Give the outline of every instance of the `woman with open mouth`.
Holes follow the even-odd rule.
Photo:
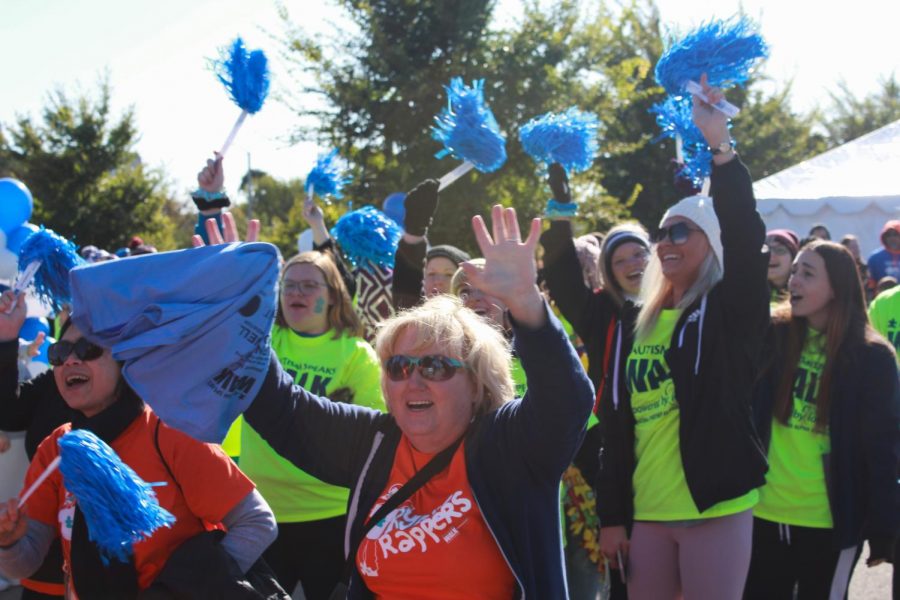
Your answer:
[[[333,255],[328,252],[303,252],[287,261],[281,272],[276,323],[272,332],[272,347],[282,366],[296,384],[316,395],[327,396],[334,401],[384,410],[380,383],[381,369],[374,350],[361,336],[362,326]],[[300,469],[277,453],[253,428],[244,423],[241,429],[241,467],[255,483],[272,508],[278,524],[278,537],[263,555],[284,589],[291,593],[299,581],[308,600],[326,600],[339,579],[344,560],[343,540],[349,491],[346,486],[331,485]]]
[[[180,546],[189,542],[192,549],[179,557],[207,565],[210,574],[218,572],[220,577],[195,577],[197,587],[211,594],[235,583],[236,579],[223,574],[227,569],[220,559],[234,562],[237,579],[252,568],[276,533],[273,513],[252,483],[216,445],[202,443],[164,424],[129,386],[110,350],[94,344],[69,319],[59,341],[49,347],[48,357],[55,386],[36,388],[32,381],[18,385],[15,353],[3,353],[0,368],[0,393],[10,397],[17,395],[38,403],[35,393],[58,393],[73,412],[72,422],[58,427],[40,443],[26,475],[26,489],[59,454],[58,439],[72,429],[87,429],[104,441],[145,481],[163,483],[153,488],[160,505],[175,516],[174,524],[135,544],[133,555],[128,562],[104,561],[92,538],[75,498],[67,491],[59,469],[40,485],[21,510],[15,498],[0,506],[0,573],[13,578],[28,577],[39,567],[54,538],[61,538],[67,597],[94,598],[129,598],[152,586],[166,588],[168,566],[177,567]],[[18,344],[18,333],[26,316],[25,296],[8,291],[0,298],[0,344]],[[207,524],[224,526],[226,532],[220,541],[207,536]],[[202,547],[211,558],[207,564],[196,554]]]
[[[753,507],[764,479],[766,460],[751,416],[751,398],[769,318],[767,275],[768,254],[761,252],[766,232],[755,206],[750,175],[733,150],[726,116],[695,96],[692,118],[713,152],[710,196],[691,196],[669,208],[651,238],[654,243],[637,306],[622,310],[621,338],[616,337],[616,362],[609,368],[600,405],[602,451],[597,485],[601,549],[612,565],[624,570],[630,599],[741,599],[749,565]],[[705,75],[701,81],[707,98],[714,103],[723,97],[721,91],[707,86]]]
[[[540,221],[534,220],[528,240],[522,242],[514,209],[493,208],[493,237],[478,216],[472,224],[485,261],[483,269],[465,265],[468,281],[506,306],[520,359],[530,384],[524,398],[514,399],[509,345],[502,332],[449,295],[440,295],[383,323],[375,346],[383,368],[382,384],[389,415],[364,407],[330,402],[291,384],[292,380],[274,360],[263,386],[244,418],[280,455],[324,481],[351,488],[345,544],[348,558],[343,586],[332,597],[361,598],[433,598],[437,589],[444,598],[566,598],[558,502],[560,477],[577,449],[592,405],[592,387],[568,338],[549,310],[535,284],[536,272],[534,253]]]
[[[789,282],[790,302],[776,308],[767,356],[769,363],[756,393],[757,426],[768,448],[769,470],[754,513],[753,551],[745,598],[749,600],[791,597],[796,586],[799,598],[844,598],[863,540],[870,544],[869,567],[891,559],[894,539],[900,530],[900,489],[895,468],[900,461],[900,390],[894,348],[868,324],[864,292],[853,255],[840,244],[816,239],[802,248],[793,263]]]

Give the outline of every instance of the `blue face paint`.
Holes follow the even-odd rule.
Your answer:
[[[319,297],[316,301],[314,308],[314,313],[319,314],[323,313],[325,309],[325,298]]]

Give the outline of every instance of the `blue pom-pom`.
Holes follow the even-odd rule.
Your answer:
[[[700,131],[693,122],[692,113],[693,103],[690,96],[668,96],[664,102],[657,103],[649,111],[656,115],[656,120],[662,132],[654,141],[664,138],[681,138],[684,164],[677,176],[690,180],[696,189],[701,187],[704,179],[710,175],[711,169],[712,154],[705,139]]]
[[[60,468],[67,490],[73,494],[84,516],[90,539],[96,543],[105,565],[111,558],[126,563],[133,552],[133,544],[151,536],[156,529],[175,523],[174,516],[160,506],[151,486],[140,478],[109,446],[90,431],[79,429],[65,434],[59,440],[61,461]]]
[[[260,110],[268,95],[270,83],[270,76],[267,58],[262,50],[247,51],[242,38],[237,37],[230,46],[221,50],[219,59],[213,62],[213,68],[219,80],[224,86],[232,100],[242,109],[253,115]]]
[[[449,153],[460,160],[471,162],[481,172],[488,173],[499,169],[506,161],[505,139],[490,109],[485,103],[483,88],[484,80],[475,80],[471,87],[465,85],[462,78],[454,78],[446,88],[448,95],[448,104],[435,119],[436,124],[432,129],[432,136],[444,145],[444,153]]]
[[[655,71],[656,80],[669,94],[680,95],[685,93],[685,83],[691,80],[699,83],[702,74],[706,72],[710,86],[726,88],[745,83],[756,61],[768,56],[768,46],[757,30],[757,25],[745,16],[726,20],[711,20],[677,40],[673,40],[657,64]]]
[[[335,224],[331,230],[331,234],[339,243],[344,254],[355,267],[365,267],[369,263],[388,268],[393,268],[395,254],[403,231],[395,221],[373,206],[366,206],[360,209],[344,214]]]
[[[523,148],[535,161],[547,165],[558,162],[570,173],[583,171],[590,168],[598,151],[597,137],[599,125],[599,120],[597,116],[572,107],[561,113],[548,113],[532,119],[520,129],[519,135]]]
[[[329,154],[319,154],[315,165],[306,178],[305,187],[308,191],[311,187],[315,194],[321,198],[332,196],[336,198],[342,198],[342,188],[352,180],[347,173],[347,164],[338,156],[338,152],[335,148]]]
[[[73,243],[52,231],[41,226],[39,230],[28,237],[22,244],[19,251],[18,260],[19,272],[23,271],[34,261],[40,261],[40,266],[34,278],[34,287],[38,297],[56,312],[61,311],[64,304],[71,302],[71,293],[69,283],[69,272],[72,268],[85,264]]]

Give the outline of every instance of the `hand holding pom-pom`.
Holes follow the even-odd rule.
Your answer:
[[[707,100],[694,96],[693,101],[692,118],[694,123],[701,132],[710,148],[715,151],[720,145],[731,141],[728,125],[728,117],[713,106],[725,97],[721,89],[712,87],[708,84],[707,75],[703,73],[700,83]],[[723,158],[730,158],[730,154],[726,154]],[[714,159],[717,158],[714,151]]]

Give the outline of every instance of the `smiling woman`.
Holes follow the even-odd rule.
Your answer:
[[[87,340],[70,320],[64,325],[62,339],[51,346],[47,355],[54,369],[19,386],[16,361],[19,331],[26,315],[24,297],[6,291],[0,301],[0,398],[5,403],[19,402],[47,407],[60,395],[69,409],[69,422],[58,427],[38,445],[22,488],[28,488],[59,455],[58,439],[73,429],[87,429],[109,444],[124,462],[146,481],[164,483],[155,489],[159,504],[176,517],[175,523],[135,545],[129,561],[106,564],[101,558],[90,528],[58,470],[53,472],[36,490],[21,511],[15,498],[0,509],[0,575],[17,578],[30,577],[39,566],[55,538],[61,539],[67,596],[90,597],[133,597],[147,588],[172,590],[170,575],[188,558],[181,548],[191,546],[190,560],[214,571],[226,552],[239,571],[203,581],[204,589],[222,592],[242,578],[276,534],[273,514],[250,480],[216,446],[200,442],[164,424],[127,383],[110,351]],[[219,543],[207,534],[204,522],[222,525],[227,532]]]
[[[445,597],[507,599],[518,597],[560,599],[565,597],[558,507],[560,478],[581,440],[592,402],[592,390],[568,337],[549,313],[535,284],[534,252],[539,222],[534,221],[528,240],[522,243],[514,210],[494,207],[492,238],[479,216],[472,223],[485,260],[483,268],[463,263],[469,283],[507,306],[518,354],[530,381],[524,398],[513,399],[509,347],[501,331],[453,298],[437,297],[384,323],[375,344],[384,369],[382,384],[390,413],[330,402],[293,386],[275,361],[261,391],[244,417],[280,455],[323,481],[351,488],[345,543],[350,560],[345,571],[347,589],[337,593],[341,597],[433,597],[436,589]]]
[[[603,457],[596,486],[601,549],[613,565],[627,569],[628,597],[637,600],[669,597],[741,599],[750,555],[752,512],[766,467],[750,411],[751,390],[768,322],[767,255],[760,252],[764,239],[764,226],[756,210],[749,173],[731,148],[726,117],[695,96],[692,118],[711,148],[729,148],[713,156],[710,196],[691,196],[668,209],[652,237],[654,244],[637,304],[624,308],[616,346],[620,348],[599,404]],[[706,96],[714,102],[722,98],[721,91],[705,87]]]

